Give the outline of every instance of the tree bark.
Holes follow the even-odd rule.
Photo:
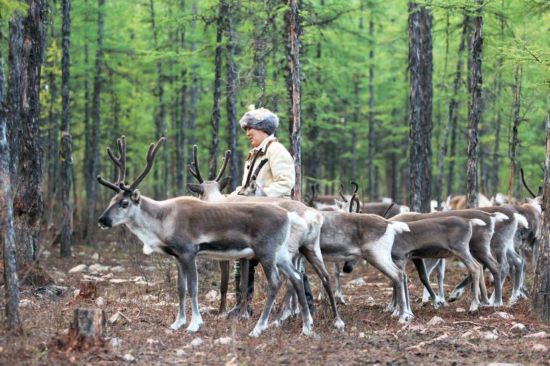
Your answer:
[[[497,75],[495,83],[495,97],[494,101],[495,109],[495,141],[493,149],[493,157],[491,174],[492,192],[494,196],[498,192],[500,182],[499,178],[500,164],[500,141],[501,119],[501,110],[499,103],[502,92],[502,74],[503,56],[501,52],[497,57]],[[502,43],[504,35],[504,18],[500,18],[500,38]]]
[[[300,0],[289,0],[289,7],[285,16],[288,34],[288,45],[287,49],[288,53],[287,57],[291,82],[291,107],[292,111],[291,116],[291,153],[294,158],[294,163],[296,178],[292,198],[296,200],[301,200],[301,180],[302,176],[301,171],[301,86],[300,45],[301,27],[299,13],[301,3]]]
[[[191,82],[189,90],[189,116],[187,133],[188,131],[188,163],[192,163],[192,147],[196,144],[195,129],[197,102],[199,95],[199,78],[197,70],[197,64],[193,63],[191,66]],[[192,0],[191,3],[191,13],[193,19],[197,14],[196,2]],[[191,20],[190,30],[191,34],[195,34],[196,22],[197,21]],[[191,40],[190,49],[192,53],[196,50],[196,43]],[[194,178],[189,173],[187,176],[188,183],[192,183]]]
[[[2,243],[2,249],[4,269],[3,271],[5,298],[5,318],[8,329],[13,332],[20,333],[22,329],[22,322],[19,310],[19,294],[16,259],[16,241],[14,225],[13,199],[10,169],[10,148],[8,143],[6,131],[7,127],[7,111],[4,105],[4,65],[2,49],[0,47],[0,243]],[[0,22],[0,39],[3,38],[2,31],[2,24]]]
[[[227,39],[226,52],[227,81],[226,88],[226,109],[228,124],[228,146],[232,153],[230,159],[230,175],[231,179],[229,189],[232,193],[239,184],[240,173],[239,170],[239,157],[237,153],[238,131],[238,126],[236,112],[237,88],[238,67],[234,58],[237,48],[237,42],[235,34],[235,18],[234,16],[237,12],[237,6],[238,2],[228,0],[228,5],[225,18],[226,22],[226,35]]]
[[[155,93],[158,99],[158,104],[155,116],[156,135],[155,140],[166,135],[166,115],[164,97],[163,68],[163,64],[160,58],[157,58],[156,66],[157,74],[157,81]],[[153,173],[155,182],[160,182],[159,181],[159,169],[162,169],[162,175],[161,179],[162,185],[160,190],[157,183],[155,185],[155,194],[157,198],[166,198],[168,190],[168,153],[166,144],[163,144],[162,149],[162,157],[163,165],[156,164]],[[153,35],[153,45],[156,52],[160,52],[160,48],[158,38],[158,31],[155,19],[154,0],[149,1],[150,9],[151,23]]]
[[[369,113],[368,136],[368,142],[369,140],[367,157],[368,165],[368,193],[370,200],[375,200],[377,197],[375,185],[376,185],[375,178],[374,160],[375,146],[375,121],[374,88],[374,39],[373,41],[374,33],[374,23],[372,11],[369,22]]]
[[[95,226],[95,213],[97,197],[97,180],[94,178],[98,175],[99,169],[99,133],[101,122],[100,108],[103,65],[103,42],[104,20],[104,8],[105,0],[98,0],[98,31],[97,46],[95,64],[95,69],[92,104],[93,115],[92,142],[91,154],[92,156],[90,181],[86,183],[91,185],[90,190],[90,195],[87,202],[88,210],[86,237],[86,243],[92,244],[93,230]]]
[[[409,121],[410,125],[410,152],[411,208],[417,212],[429,212],[431,196],[431,157],[432,153],[431,144],[432,122],[432,40],[431,32],[432,24],[432,16],[430,10],[413,2],[409,2],[409,43],[410,103]]]
[[[16,236],[19,244],[17,254],[19,269],[26,268],[36,260],[39,244],[40,221],[43,214],[42,171],[39,128],[40,106],[40,78],[43,59],[43,51],[45,42],[44,21],[46,6],[42,0],[27,0],[28,7],[27,14],[23,21],[23,31],[21,95],[21,114],[20,137],[18,145],[19,153],[18,178],[19,184],[14,197],[14,209]]]
[[[228,10],[227,0],[220,0],[219,13],[216,21],[217,27],[215,57],[215,74],[214,81],[213,104],[211,121],[212,131],[212,137],[209,154],[209,179],[215,179],[217,172],[217,153],[219,141],[219,125],[221,117],[221,86],[222,70],[223,36],[225,21],[225,16]]]
[[[180,96],[180,116],[176,131],[176,195],[182,195],[186,192],[184,186],[186,170],[185,165],[185,149],[186,131],[187,109],[187,68],[183,62],[180,78],[181,85]],[[186,29],[184,25],[182,25],[180,31],[180,49],[183,54],[185,51]],[[181,0],[180,5],[182,16],[185,15],[185,1]]]
[[[481,118],[482,100],[482,87],[483,83],[482,78],[482,55],[483,39],[482,35],[483,25],[482,10],[483,4],[483,0],[474,0],[479,6],[473,19],[474,25],[474,30],[472,35],[471,46],[472,54],[471,56],[470,97],[468,133],[469,138],[468,147],[466,198],[467,207],[474,208],[478,206],[478,194],[479,194],[477,173],[478,167],[478,126]]]
[[[79,308],[74,310],[73,320],[69,328],[67,349],[71,350],[75,349],[82,350],[86,350],[92,348],[92,347],[103,346],[105,342],[106,319],[104,310],[98,309],[91,309]]]
[[[21,117],[21,88],[23,36],[22,19],[22,15],[16,12],[9,22],[9,44],[8,65],[9,69],[8,80],[7,103],[7,138],[11,154],[10,169],[11,181],[15,182],[17,177],[18,153],[19,139],[20,129],[18,125]]]
[[[520,113],[521,105],[521,92],[522,66],[518,64],[515,69],[515,83],[513,87],[513,103],[514,117],[511,132],[509,151],[510,167],[508,185],[508,189],[507,193],[509,197],[513,195],[514,184],[517,173],[517,151],[519,144],[518,132],[521,121]]]
[[[61,185],[60,194],[60,202],[62,206],[60,255],[68,258],[71,254],[72,236],[72,214],[70,201],[71,183],[72,149],[72,138],[70,130],[70,34],[71,30],[70,7],[70,0],[63,0],[62,7],[63,16],[62,33],[62,117],[60,153],[61,167],[61,174],[60,181]]]
[[[546,322],[550,322],[550,215],[548,214],[550,211],[550,83],[548,83],[548,91],[546,131],[547,136],[546,141],[546,151],[545,172],[544,187],[542,201],[543,218],[541,230],[542,236],[540,244],[540,252],[538,260],[536,264],[535,271],[532,309],[536,318]]]

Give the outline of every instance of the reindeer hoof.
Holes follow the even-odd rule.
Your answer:
[[[186,319],[184,318],[180,318],[178,317],[170,326],[171,329],[176,330],[180,329],[182,326],[186,324]]]
[[[201,322],[193,322],[188,326],[187,331],[189,333],[194,333],[198,331],[201,327],[203,323],[202,324],[202,320]]]
[[[308,337],[310,337],[314,335],[313,326],[312,324],[304,324],[302,330],[302,334]]]
[[[414,315],[410,313],[405,313],[400,316],[399,321],[400,324],[406,324],[410,322],[411,322],[414,317]]]
[[[249,333],[249,337],[251,337],[256,338],[260,336],[263,331],[261,328],[257,327],[256,327]]]
[[[345,327],[345,324],[342,319],[339,318],[335,321],[334,325],[338,331],[343,331]]]
[[[449,295],[448,300],[449,302],[453,302],[459,299],[463,296],[464,293],[464,289],[459,289],[461,290],[455,290]]]
[[[434,309],[438,309],[447,305],[444,298],[437,297],[433,305]]]

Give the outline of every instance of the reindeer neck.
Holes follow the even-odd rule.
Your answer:
[[[159,221],[159,214],[165,209],[161,201],[157,201],[147,197],[141,196],[140,209],[139,213],[135,215],[134,219],[126,225],[137,235],[141,238],[141,233],[147,232],[154,236],[160,236],[162,229],[162,224],[160,219]]]

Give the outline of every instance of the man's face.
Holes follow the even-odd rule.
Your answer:
[[[268,134],[264,131],[251,128],[247,128],[245,129],[246,135],[252,146],[252,147],[256,148],[262,143],[264,139],[268,137]]]

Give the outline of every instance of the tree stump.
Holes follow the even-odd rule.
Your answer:
[[[92,300],[98,297],[97,283],[94,281],[85,280],[81,280],[80,282],[79,291],[78,297],[84,299],[92,299]]]
[[[69,329],[67,346],[68,350],[76,349],[83,350],[96,346],[103,346],[105,342],[106,317],[104,310],[99,309],[78,308],[74,310],[74,317]]]

